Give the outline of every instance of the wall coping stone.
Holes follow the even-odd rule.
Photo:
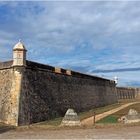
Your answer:
[[[9,60],[11,61],[0,62],[0,69],[4,69],[12,67],[13,63],[13,60]]]
[[[42,69],[49,71],[50,72],[54,72],[55,74],[55,67],[49,65],[41,64],[36,62],[30,61],[27,60],[26,62],[27,68],[39,69],[42,70],[40,69],[44,70]],[[97,80],[105,80],[113,84],[114,83],[115,85],[115,82],[113,80],[107,79],[100,77],[92,75],[84,74],[79,72],[73,71],[71,69],[71,75],[68,75],[69,76],[74,76],[75,77],[93,79],[93,78]],[[61,69],[61,73],[56,73],[58,74],[67,75],[66,73],[67,70],[62,68]]]
[[[70,76],[82,78],[93,79],[97,80],[101,80],[105,81],[104,80],[108,81],[108,82],[113,84],[113,83],[115,84],[113,80],[107,79],[93,75],[86,74],[70,70],[71,71],[71,75],[69,75],[65,72],[68,70],[61,68],[62,72],[60,73],[56,73],[57,74],[65,75]],[[26,60],[26,66],[24,67],[32,69],[38,69],[44,71],[52,72],[55,73],[55,69],[55,67],[53,66],[48,65],[35,62]],[[9,60],[11,61],[1,62],[0,63],[0,70],[4,69],[8,69],[13,67],[13,60]]]

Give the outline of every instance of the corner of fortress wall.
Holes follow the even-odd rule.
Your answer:
[[[25,71],[23,74],[22,85],[22,89],[20,98],[19,113],[19,125],[24,125],[43,121],[51,119],[57,117],[63,116],[65,112],[68,108],[73,108],[77,111],[75,112],[80,112],[89,110],[93,108],[99,107],[115,103],[117,102],[115,83],[114,82],[109,80],[96,77],[73,72],[73,70],[71,75],[67,75],[64,71],[64,73],[59,73],[55,71],[55,67],[51,67],[47,65],[44,65],[29,61],[27,61],[27,65]]]
[[[72,108],[76,110],[76,112],[80,112],[89,110],[94,108],[112,104],[117,102],[119,98],[117,100],[118,93],[126,93],[127,90],[120,88],[121,89],[116,88],[115,82],[110,80],[95,76],[88,75],[73,71],[42,64],[26,60],[26,50],[24,45],[20,42],[15,45],[13,52],[13,60],[11,61],[0,63],[0,121],[4,123],[16,126],[20,125],[24,125],[48,120],[57,117],[63,116],[65,112],[68,108]],[[138,90],[137,98],[140,98],[140,90]]]
[[[21,89],[22,75],[23,68],[19,67],[12,67],[11,63],[9,63],[9,66],[3,67],[5,66],[1,64],[0,67],[0,121],[4,123],[16,126],[18,126],[18,119],[19,105],[19,101],[20,93]]]
[[[13,63],[11,62],[0,64],[0,121],[15,126],[28,124],[42,121],[51,119],[57,116],[62,116],[65,111],[70,107],[72,107],[78,111],[78,112],[88,110],[92,108],[106,105],[111,104],[117,102],[117,99],[115,95],[115,85],[112,81],[105,79],[90,76],[74,72],[73,71],[71,76],[65,73],[56,73],[54,67],[27,61],[27,66],[12,66]]]
[[[12,116],[10,117],[11,119],[9,120],[10,124],[12,124],[18,126],[19,109],[19,104],[20,100],[19,102],[21,92],[22,78],[23,75],[22,74],[23,68],[21,67],[13,67],[13,76],[14,74],[13,84],[11,92],[11,102],[12,106],[11,113]]]

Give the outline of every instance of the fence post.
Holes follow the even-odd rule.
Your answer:
[[[96,114],[97,113],[93,112],[93,125],[95,125],[95,118]]]

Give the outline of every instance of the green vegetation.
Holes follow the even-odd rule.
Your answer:
[[[124,103],[118,103],[114,104],[102,107],[97,108],[84,112],[79,113],[78,116],[80,117],[80,121],[81,120],[91,117],[92,115],[93,117],[94,111],[97,116],[97,114],[101,114],[102,113],[110,110],[118,107],[122,105]]]
[[[60,125],[63,118],[62,117],[58,117],[60,118],[56,118],[51,120],[40,122],[32,125],[43,125],[56,126]]]
[[[117,123],[118,118],[120,118],[122,116],[127,114],[130,108],[136,109],[139,113],[140,111],[140,103],[139,103],[132,105],[117,112],[104,118],[97,122],[98,123]],[[126,103],[127,103],[131,102],[129,101],[125,102],[122,102],[106,106],[102,107],[101,107],[94,109],[84,112],[79,113],[78,115],[81,121],[82,120],[86,118],[90,118],[89,117],[93,116],[93,115],[95,111],[96,115],[110,110],[118,107]],[[38,123],[37,123],[33,125],[48,126],[58,126],[60,125],[63,118],[61,117],[57,118],[51,120]]]
[[[129,110],[130,109],[134,109],[138,112],[140,113],[140,103],[136,103],[136,104],[131,105],[113,114],[111,115],[117,116],[115,117],[120,118],[122,116],[127,114]]]
[[[97,123],[117,123],[118,118],[115,116],[111,115],[109,116],[108,116],[96,122]]]
[[[127,107],[121,110],[106,117],[98,121],[97,123],[117,123],[117,120],[121,117],[127,114],[129,110],[130,109],[134,109],[140,113],[140,103],[136,103],[138,104],[134,104]]]
[[[99,114],[112,109],[119,107],[121,105],[122,105],[122,103],[120,104],[116,103],[116,104],[109,105],[107,106],[101,107],[94,109],[84,112],[78,114],[78,115],[80,119],[81,120],[82,120],[89,117],[93,116],[94,111],[96,114]],[[56,126],[60,125],[63,118],[61,117],[57,118],[51,120],[38,123],[37,123],[33,125],[43,125],[41,126],[47,125],[52,126]]]
[[[125,99],[121,99],[117,102],[122,103],[128,103],[133,102],[140,101],[140,100],[136,99],[127,99],[123,100]]]

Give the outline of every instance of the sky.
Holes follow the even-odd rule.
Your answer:
[[[12,50],[15,44],[21,39],[27,50],[27,59],[33,61],[49,65],[60,67],[98,76],[109,79],[113,79],[116,75],[118,78],[118,86],[140,86],[140,1],[87,1],[89,2],[81,1],[18,1],[0,1],[0,61],[12,60]]]

